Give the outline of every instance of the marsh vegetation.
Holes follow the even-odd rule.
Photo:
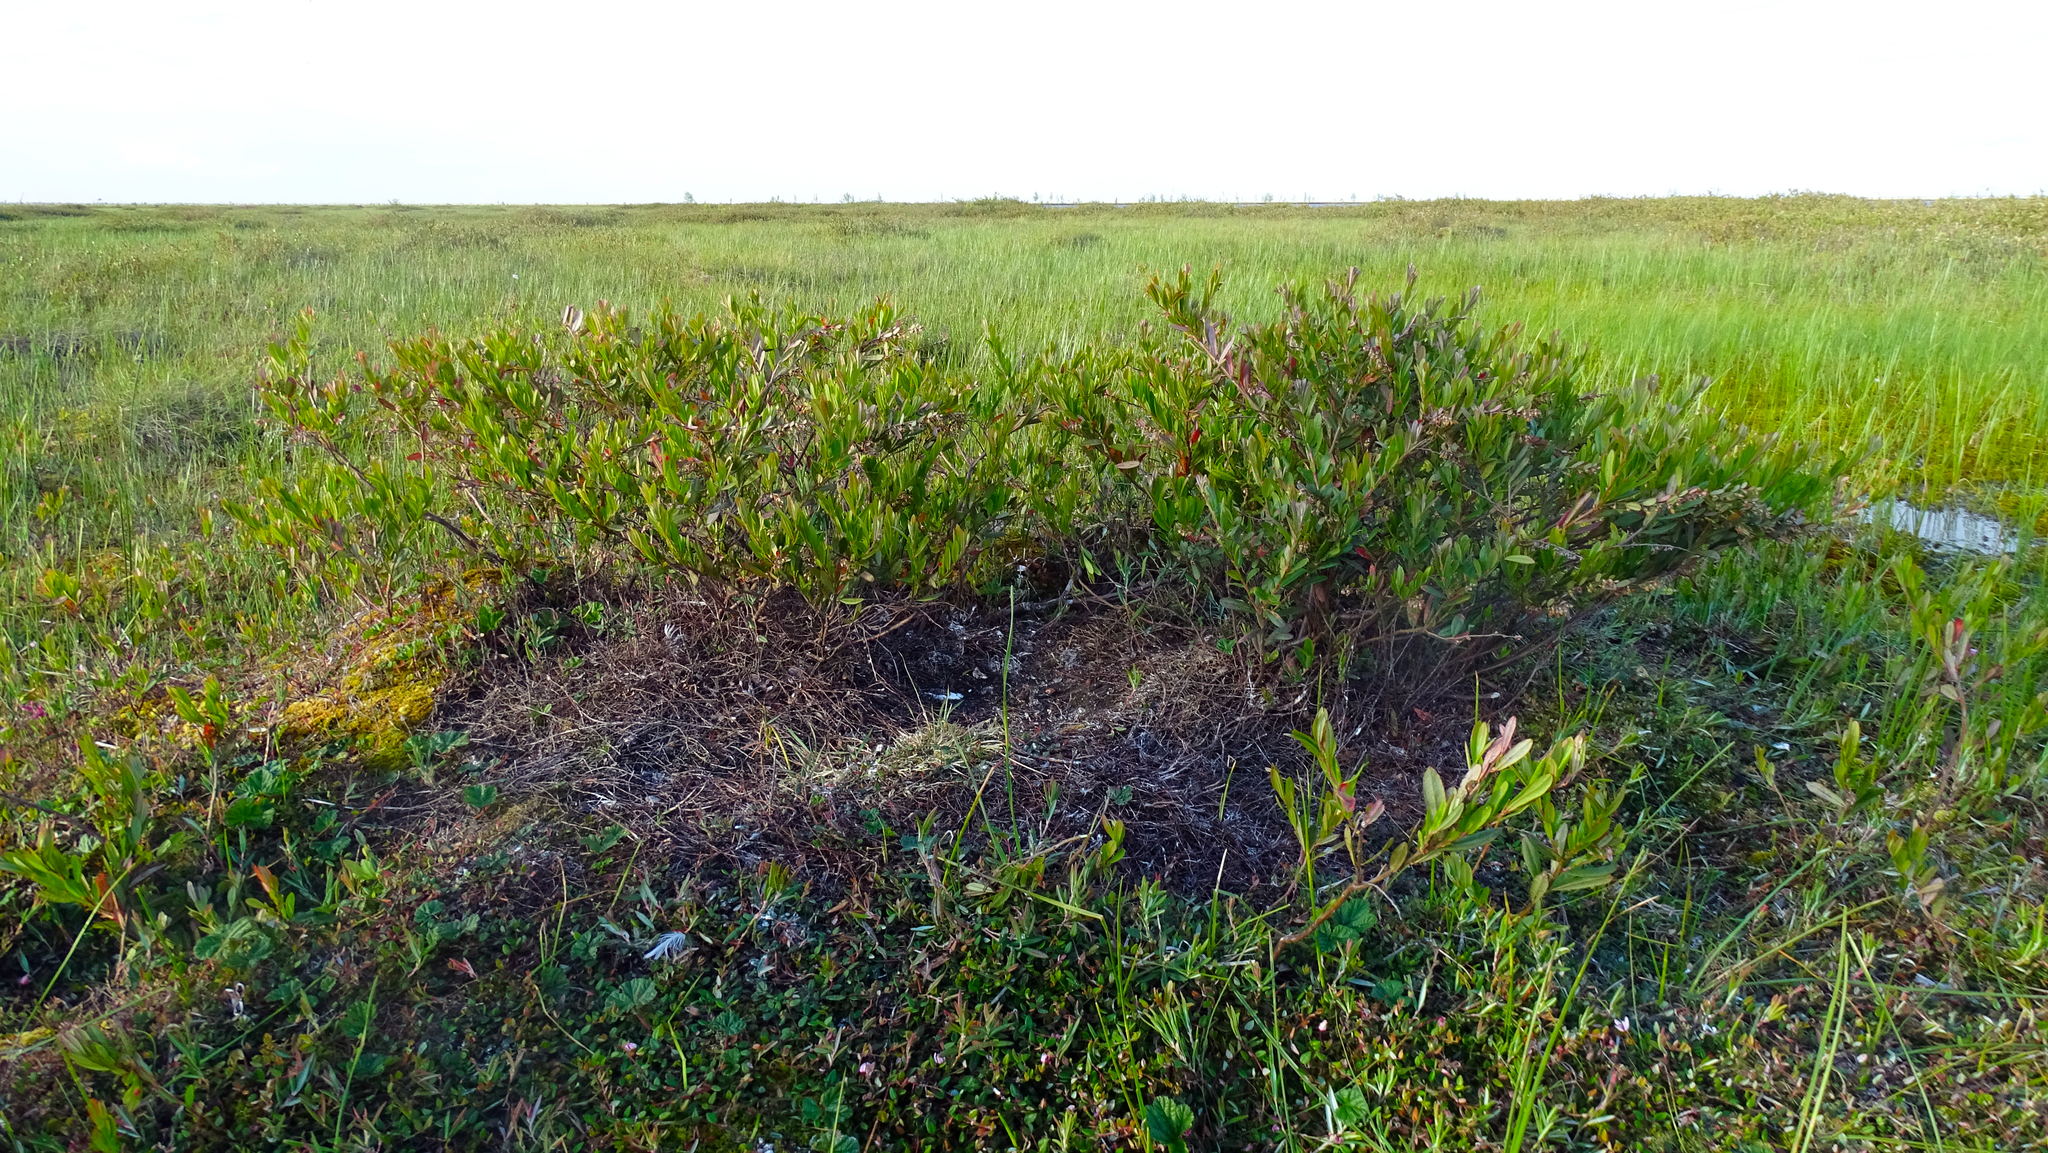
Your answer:
[[[1334,207],[706,206],[563,209],[0,209],[0,851],[6,1137],[20,1148],[1589,1148],[2013,1148],[2048,1138],[2038,1006],[2048,989],[2042,802],[2048,622],[2039,550],[2048,212],[2040,200],[1889,203],[1797,198]],[[1879,500],[1979,517],[1960,535]]]

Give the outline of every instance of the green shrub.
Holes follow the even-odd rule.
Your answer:
[[[1606,394],[1586,394],[1580,357],[1550,340],[1525,346],[1514,328],[1486,333],[1470,321],[1477,291],[1456,307],[1356,293],[1355,274],[1318,294],[1286,289],[1280,320],[1240,326],[1214,308],[1219,276],[1197,285],[1185,271],[1148,289],[1167,323],[1134,342],[1017,362],[992,340],[987,372],[944,367],[916,354],[916,326],[881,302],[845,320],[774,310],[750,299],[711,319],[659,311],[637,326],[621,311],[565,312],[563,333],[503,330],[461,342],[434,335],[394,344],[391,366],[322,387],[311,385],[306,333],[273,349],[263,391],[274,414],[332,456],[331,468],[233,512],[262,538],[353,574],[414,546],[430,523],[468,547],[520,564],[607,542],[656,566],[725,581],[794,587],[816,606],[879,590],[925,595],[983,585],[1026,550],[1082,554],[1091,540],[1120,539],[1177,562],[1276,645],[1339,630],[1364,639],[1504,640],[1717,546],[1789,528],[1826,509],[1849,460],[1741,430],[1698,408],[1696,391],[1665,392],[1653,378]]]
[[[910,344],[918,330],[883,303],[843,320],[773,311],[753,299],[712,320],[657,312],[643,328],[605,307],[575,321],[565,342],[510,330],[459,343],[434,335],[393,344],[394,366],[347,385],[313,388],[306,378],[303,336],[273,349],[265,396],[277,416],[330,451],[338,463],[303,496],[270,485],[260,511],[242,516],[290,545],[323,534],[341,548],[336,503],[390,538],[431,517],[470,544],[512,559],[554,555],[574,545],[605,541],[631,545],[648,563],[729,580],[756,580],[795,587],[817,604],[866,584],[926,593],[965,581],[990,533],[1020,507],[1018,474],[1033,471],[1018,430],[1036,418],[1013,381],[969,379],[920,360]],[[373,412],[366,399],[382,407],[381,427],[412,447],[404,470],[380,459],[357,465],[342,435]],[[460,529],[428,508],[441,474],[474,512]]]
[[[1529,609],[1552,613],[1669,569],[1704,550],[1788,528],[1826,509],[1849,460],[1736,429],[1697,408],[1698,391],[1665,392],[1654,378],[1605,394],[1585,394],[1582,356],[1546,339],[1524,348],[1514,328],[1487,333],[1471,323],[1477,289],[1454,309],[1434,300],[1417,308],[1400,294],[1359,297],[1355,272],[1316,295],[1283,289],[1284,315],[1271,324],[1238,326],[1214,308],[1218,275],[1197,287],[1185,271],[1148,288],[1170,329],[1128,350],[1085,350],[1051,376],[1059,422],[1138,500],[1162,543],[1228,583],[1232,598],[1282,642],[1301,635],[1304,614],[1354,618],[1369,636],[1501,637],[1524,630]]]

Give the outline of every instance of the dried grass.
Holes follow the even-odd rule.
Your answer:
[[[1301,752],[1289,737],[1321,703],[1346,716],[1346,702],[1374,698],[1368,687],[1284,684],[1270,665],[1219,649],[1213,636],[1185,624],[1143,619],[1105,602],[1070,604],[1048,619],[1009,615],[1007,607],[898,601],[825,622],[796,596],[761,598],[682,584],[650,587],[593,580],[526,591],[511,607],[516,618],[593,603],[605,606],[602,628],[577,623],[537,660],[502,643],[448,691],[432,724],[468,733],[470,754],[514,806],[547,798],[559,824],[587,834],[617,822],[641,840],[640,859],[662,873],[753,873],[771,860],[802,868],[813,883],[841,887],[894,847],[884,829],[902,833],[933,812],[941,829],[965,827],[970,846],[1013,828],[1049,841],[1088,833],[1107,817],[1127,823],[1127,867],[1193,892],[1218,882],[1244,890],[1286,873],[1296,850],[1264,778],[1267,764],[1298,772]],[[1425,763],[1448,769],[1455,743],[1419,737],[1417,725],[1371,725],[1352,719],[1352,761],[1369,754],[1390,806],[1400,813]],[[427,808],[437,821],[462,818],[458,789],[442,788]],[[1007,759],[1003,707],[1005,653],[1010,661]]]

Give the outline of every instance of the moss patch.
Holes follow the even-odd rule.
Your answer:
[[[418,599],[362,614],[332,640],[339,670],[314,692],[298,696],[285,708],[280,719],[279,740],[286,747],[343,741],[353,743],[369,766],[387,769],[402,765],[404,738],[433,711],[436,692],[449,677],[451,648],[464,632],[463,600],[453,583],[441,582],[429,586]],[[483,578],[472,573],[472,587]]]

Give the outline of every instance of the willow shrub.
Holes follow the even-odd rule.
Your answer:
[[[1488,332],[1471,323],[1477,289],[1456,306],[1357,293],[1355,274],[1315,295],[1283,288],[1283,315],[1270,324],[1238,326],[1212,306],[1220,278],[1197,285],[1185,271],[1148,289],[1167,322],[1165,330],[1126,350],[1086,350],[1050,371],[1046,396],[1062,428],[1146,511],[1159,541],[1228,583],[1228,603],[1253,615],[1277,642],[1299,634],[1303,616],[1350,620],[1369,638],[1513,639],[1537,616],[1555,618],[1719,546],[1791,529],[1829,511],[1853,457],[1750,433],[1699,407],[1700,389],[1665,391],[1653,377],[1608,393],[1585,394],[1583,355],[1548,339],[1525,344],[1514,327]]]
[[[1651,380],[1603,394],[1585,394],[1581,356],[1558,345],[1472,324],[1476,293],[1455,306],[1356,293],[1355,274],[1317,294],[1289,289],[1278,321],[1239,326],[1213,306],[1218,276],[1197,284],[1185,270],[1148,288],[1165,321],[1131,343],[1015,362],[994,342],[986,371],[947,367],[919,355],[915,325],[883,303],[842,319],[735,302],[718,318],[566,311],[560,332],[507,329],[460,341],[435,334],[393,344],[390,363],[314,384],[307,331],[272,348],[261,391],[292,435],[323,448],[323,466],[259,485],[259,500],[230,510],[248,529],[307,563],[355,576],[388,567],[436,530],[446,542],[515,564],[551,562],[589,545],[625,546],[650,565],[724,581],[795,587],[815,606],[886,591],[923,595],[984,585],[1028,548],[1082,559],[1093,541],[1132,541],[1176,562],[1273,643],[1340,628],[1355,637],[1498,640],[1726,543],[1784,531],[1827,510],[1851,459],[1747,432],[1699,408],[1697,390],[1668,393]]]
[[[273,348],[262,387],[272,411],[296,433],[327,450],[331,464],[292,488],[270,481],[237,517],[271,541],[308,555],[361,560],[362,529],[391,542],[416,539],[422,523],[438,523],[463,545],[519,564],[601,541],[629,545],[650,564],[727,580],[794,586],[816,605],[874,587],[927,594],[972,581],[988,539],[1017,523],[1071,522],[1077,481],[1058,467],[1054,442],[1025,435],[1039,409],[1021,378],[975,379],[947,371],[915,354],[916,327],[882,303],[843,320],[774,310],[753,299],[714,319],[659,312],[637,327],[620,311],[565,312],[567,333],[551,337],[509,329],[462,342],[435,335],[392,344],[393,364],[316,388],[309,382],[306,333]]]

